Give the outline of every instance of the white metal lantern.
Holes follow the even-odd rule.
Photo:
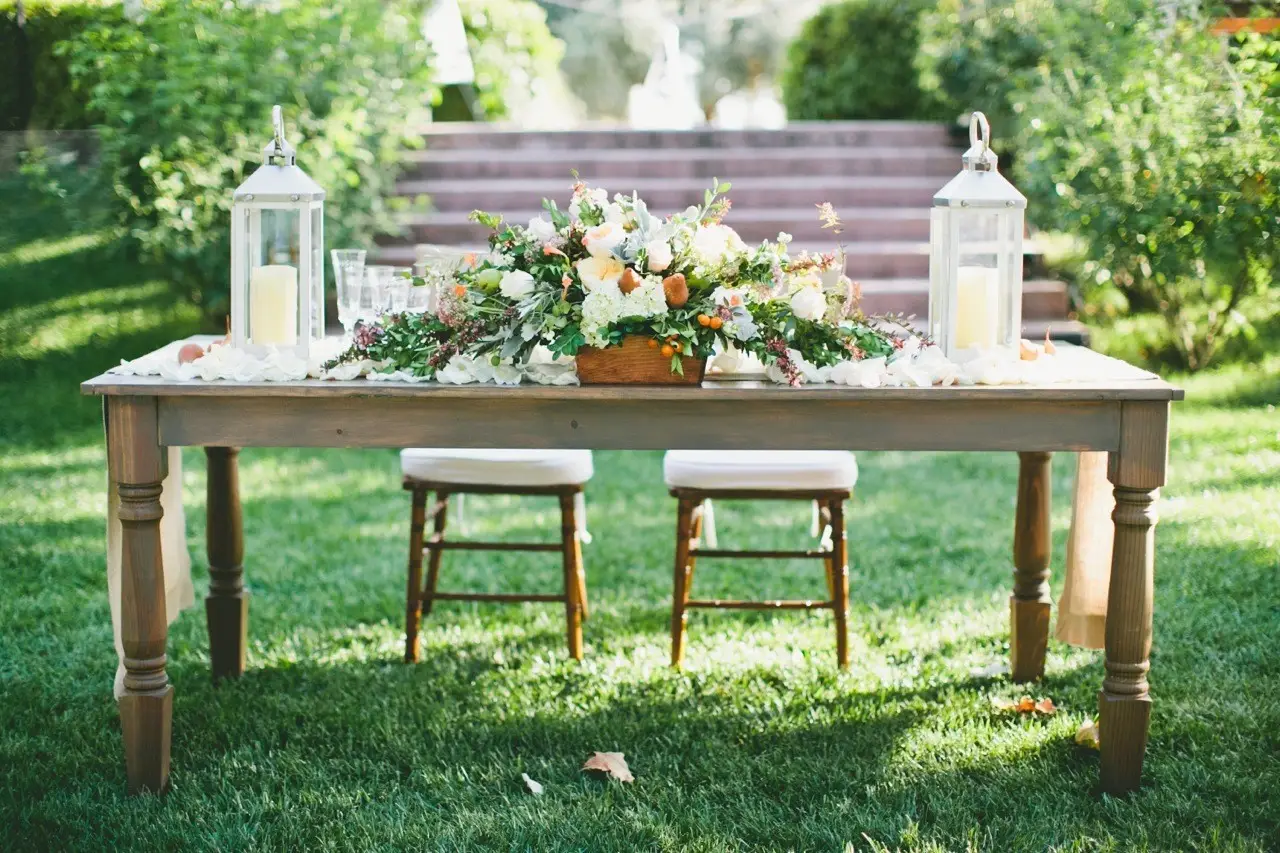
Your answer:
[[[997,157],[991,149],[989,122],[981,112],[973,112],[970,123],[970,147],[962,157],[963,170],[935,195],[931,212],[929,334],[950,359],[987,348],[1016,345],[1021,337],[1025,197],[997,171]]]
[[[263,164],[233,193],[231,245],[231,332],[233,345],[261,356],[271,347],[293,351],[305,360],[312,340],[324,337],[324,300],[323,191],[297,164],[294,149],[285,139],[281,108],[277,104],[272,111],[274,138],[263,151]]]

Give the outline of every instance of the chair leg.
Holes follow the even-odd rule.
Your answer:
[[[419,641],[419,629],[422,605],[421,589],[423,548],[423,531],[425,523],[426,490],[414,488],[412,492],[412,500],[406,604],[405,637],[406,637],[404,658],[406,663],[416,663],[419,659],[420,650]]]
[[[684,650],[685,628],[685,602],[689,599],[686,584],[688,573],[689,545],[692,531],[692,518],[694,502],[686,498],[679,498],[678,503],[675,558],[673,578],[674,582],[671,633],[672,637],[671,666],[676,669],[682,665]]]
[[[443,549],[437,548],[429,548],[427,581],[423,595],[423,615],[430,615],[433,605],[434,597],[437,587],[439,571],[443,554]],[[436,492],[436,499],[440,506],[433,520],[433,530],[437,540],[442,541],[446,528],[449,494],[444,492]]]
[[[838,557],[838,551],[833,538],[831,555],[823,561],[828,592],[828,600],[836,601],[835,568]],[[819,501],[819,523],[820,527],[819,534],[820,538],[831,526],[832,522],[831,501]]]
[[[574,504],[574,517],[575,527],[573,537],[574,559],[578,598],[580,606],[582,620],[587,621],[589,617],[589,611],[584,563],[582,555],[582,538],[578,528],[582,525],[582,519],[577,516],[580,509],[585,516],[585,504],[580,502],[581,492],[571,494]]]
[[[687,602],[691,596],[692,587],[697,558],[693,551],[693,542],[701,540],[704,528],[705,502],[700,502],[694,505],[691,516],[691,524],[689,536],[690,541],[683,590],[683,601]]]
[[[833,551],[834,608],[836,633],[838,666],[843,670],[849,669],[849,658],[847,618],[849,586],[847,544],[844,525],[843,500],[832,500],[830,504]]]
[[[569,655],[575,660],[581,660],[583,656],[582,622],[583,606],[580,597],[580,552],[578,548],[576,516],[573,494],[561,494],[560,499],[562,522],[561,538],[563,559],[563,582],[565,598],[567,636]]]

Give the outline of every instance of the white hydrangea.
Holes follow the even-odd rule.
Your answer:
[[[655,276],[645,277],[639,287],[635,288],[632,292],[624,296],[621,316],[651,317],[667,313],[667,304],[661,278]]]
[[[580,328],[588,345],[599,347],[607,346],[608,342],[605,336],[606,329],[622,316],[623,295],[615,288],[598,288],[587,293],[582,305],[582,319]]]

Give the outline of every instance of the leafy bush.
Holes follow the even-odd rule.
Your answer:
[[[432,94],[428,51],[419,23],[427,0],[351,0],[337,5],[324,0],[287,0],[278,4],[230,3],[219,0],[183,0],[152,5],[137,22],[104,21],[83,30],[58,47],[67,58],[73,84],[88,93],[88,107],[103,119],[97,185],[115,200],[114,224],[120,238],[144,260],[155,262],[169,279],[213,317],[225,312],[229,264],[228,227],[231,190],[260,162],[261,149],[269,139],[271,104],[283,105],[288,132],[299,153],[299,162],[328,193],[326,231],[329,245],[362,243],[393,226],[389,201],[403,147],[417,142]]]
[[[921,87],[941,104],[943,114],[960,117],[974,110],[982,110],[992,123],[995,145],[1003,154],[1012,151],[1021,128],[1026,99],[1041,83],[1041,68],[1059,57],[1082,54],[1106,61],[1108,52],[1126,45],[1126,37],[1152,5],[1152,0],[942,0],[921,16],[920,47],[915,60]]]
[[[1280,55],[1276,42],[1255,35],[1238,39],[1228,47],[1205,32],[1202,20],[1187,21],[1170,30],[1162,20],[1141,20],[1127,38],[1092,52],[1061,52],[1042,70],[1042,84],[1027,98],[1022,158],[1023,185],[1033,197],[1055,199],[1056,220],[1085,242],[1091,261],[1087,282],[1120,289],[1131,308],[1156,311],[1166,319],[1170,360],[1193,370],[1205,366],[1231,337],[1251,334],[1253,320],[1276,311],[1275,275],[1280,271],[1280,123],[1280,104],[1275,97]]]
[[[16,3],[12,0],[0,0],[0,80],[5,81],[0,87],[0,131],[84,129],[94,125],[97,117],[86,112],[83,94],[73,90],[66,61],[54,51],[58,43],[97,23],[121,23],[123,10],[118,3],[86,2],[26,1],[23,5],[25,25],[19,28]]]
[[[532,0],[461,0],[460,5],[475,71],[479,104],[486,119],[507,118],[513,104],[530,102],[549,80],[557,76],[563,47],[547,27],[546,13]]]
[[[938,104],[920,88],[914,64],[919,42],[919,22],[925,0],[847,0],[827,6],[806,22],[790,46],[782,79],[783,99],[792,120],[885,119],[913,119],[935,117]]]

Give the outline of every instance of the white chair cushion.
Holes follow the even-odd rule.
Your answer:
[[[416,479],[457,484],[503,486],[551,486],[581,484],[590,479],[593,473],[591,450],[450,449],[442,448],[411,448],[401,451],[401,465],[404,476]]]
[[[856,482],[858,470],[854,453],[842,451],[737,451],[671,450],[664,457],[664,475],[667,486],[671,488],[778,491],[812,489],[816,490],[852,488]]]

